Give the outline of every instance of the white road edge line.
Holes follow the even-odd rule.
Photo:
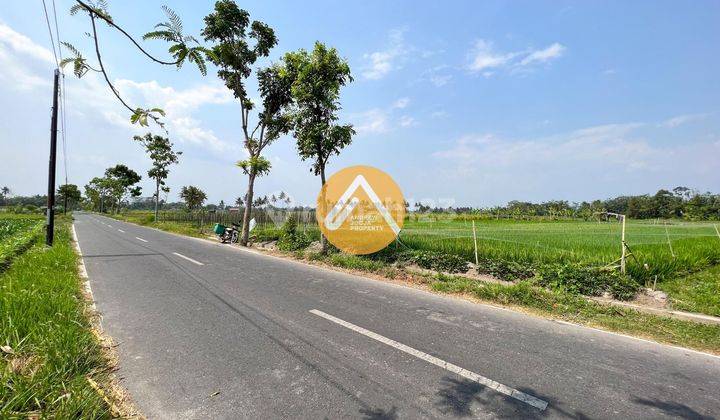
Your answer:
[[[125,233],[125,231],[121,229],[117,229],[119,232],[124,233]]]
[[[98,317],[98,322],[100,329],[104,329],[102,324],[103,318],[101,313],[97,311],[94,295],[91,288],[90,283],[89,277],[85,266],[82,252],[79,243],[76,230],[74,223],[72,225],[72,236],[74,245],[76,250],[79,257],[78,274],[80,278],[84,281],[84,287],[86,292],[90,298],[91,302],[90,306],[93,311]]]
[[[313,308],[309,312],[380,342],[454,373],[475,382],[534,407],[542,411],[547,408],[548,403],[533,396],[512,388],[448,362],[378,334]]]
[[[176,252],[173,252],[172,254],[184,259],[197,265],[202,266],[205,264],[191,258]]]
[[[148,241],[144,239],[139,237],[134,237],[137,239],[143,242],[146,242],[147,244]]]

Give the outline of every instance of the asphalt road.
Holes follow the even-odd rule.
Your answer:
[[[708,355],[531,316],[378,281],[327,270],[196,239],[182,237],[90,214],[77,214],[75,226],[90,282],[106,331],[119,343],[120,375],[139,408],[150,418],[361,418],[374,419],[471,417],[480,418],[714,418],[720,415],[720,358]]]

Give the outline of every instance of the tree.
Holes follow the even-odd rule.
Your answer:
[[[77,185],[71,184],[63,184],[58,188],[57,192],[58,200],[63,202],[63,213],[67,212],[68,207],[72,208],[74,204],[78,203],[81,199],[82,195]]]
[[[341,150],[350,144],[355,133],[351,125],[338,125],[338,112],[341,108],[339,101],[340,88],[353,80],[347,62],[339,56],[334,48],[329,48],[317,41],[312,52],[304,50],[288,53],[283,57],[288,75],[292,80],[291,93],[293,101],[293,108],[290,115],[293,134],[296,140],[299,154],[302,160],[312,160],[311,170],[316,176],[320,175],[322,186],[326,183],[325,170],[330,157],[339,154]],[[327,242],[323,234],[321,240],[323,252],[327,251]]]
[[[6,205],[6,201],[9,197],[11,193],[10,187],[4,186],[0,189],[0,203],[2,203],[2,205]]]
[[[202,32],[205,41],[213,41],[212,54],[208,56],[215,65],[219,67],[218,74],[240,103],[244,146],[248,153],[248,158],[236,163],[248,177],[248,185],[244,199],[245,203],[253,203],[254,184],[257,177],[269,173],[272,164],[261,155],[266,146],[288,131],[290,122],[283,112],[291,100],[289,89],[290,80],[285,75],[281,66],[272,66],[258,71],[258,87],[263,107],[258,113],[257,124],[249,130],[249,118],[254,106],[248,95],[246,88],[247,80],[252,72],[251,68],[259,58],[266,57],[277,42],[274,30],[264,23],[257,21],[250,22],[249,12],[239,9],[233,0],[221,0],[215,3],[214,12],[204,17],[205,27]],[[242,245],[247,245],[252,206],[247,205],[244,210],[242,231],[240,241]]]
[[[224,200],[221,200],[218,205],[218,207],[220,210],[224,210],[225,209],[225,205]]]
[[[114,200],[114,210],[117,211],[122,203],[131,197],[139,197],[141,193],[141,187],[135,186],[142,178],[139,174],[122,163],[105,170],[106,185],[110,188],[110,195]]]
[[[97,21],[103,22],[129,39],[139,51],[154,62],[159,64],[180,67],[187,61],[195,64],[203,75],[207,72],[205,61],[211,53],[199,44],[194,37],[183,34],[183,27],[181,19],[173,10],[163,6],[168,21],[157,24],[153,31],[147,33],[143,36],[143,40],[162,40],[171,44],[168,51],[172,56],[172,61],[159,59],[149,53],[125,30],[111,17],[105,0],[87,1],[76,0],[76,4],[70,9],[70,14],[74,15],[80,12],[86,13],[90,21],[91,32],[86,33],[93,41],[97,65],[90,66],[79,50],[69,43],[61,42],[72,55],[58,63],[62,67],[72,63],[74,73],[79,79],[89,71],[101,73],[111,91],[121,104],[131,112],[130,121],[147,127],[149,118],[160,126],[165,127],[160,118],[165,116],[165,112],[159,108],[149,108],[133,107],[122,97],[117,89],[113,84],[102,59],[97,27]]]
[[[239,207],[241,207],[243,205],[243,201],[244,202],[242,197],[237,197],[235,200],[235,205]]]
[[[90,209],[100,211],[101,213],[105,211],[105,203],[107,199],[111,197],[111,193],[113,188],[112,181],[105,177],[94,177],[85,187],[85,195],[89,201]]]
[[[204,202],[207,198],[206,194],[201,190],[194,186],[183,186],[180,193],[180,198],[184,200],[187,207],[191,211],[201,207]]]
[[[169,174],[169,169],[170,165],[179,163],[179,156],[183,153],[179,151],[175,152],[173,149],[173,145],[168,138],[148,133],[143,136],[133,136],[134,140],[140,142],[143,146],[153,162],[153,166],[148,172],[148,176],[155,181],[156,188],[154,195],[155,200],[154,219],[157,223],[161,189],[166,190],[165,181]]]

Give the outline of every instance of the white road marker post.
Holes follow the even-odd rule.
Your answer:
[[[476,268],[479,265],[478,254],[477,238],[476,235],[475,221],[473,219],[472,224],[472,225],[474,244],[474,252]]]

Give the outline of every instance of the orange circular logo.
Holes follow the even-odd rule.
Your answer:
[[[403,225],[405,214],[405,202],[401,190],[391,177],[379,169],[367,166],[360,165],[345,168],[331,176],[322,188],[317,201],[316,218],[321,231],[328,241],[346,253],[362,255],[379,251],[395,240]]]

